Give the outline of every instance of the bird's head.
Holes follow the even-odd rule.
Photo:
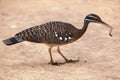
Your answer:
[[[101,23],[102,21],[102,20],[98,15],[94,14],[90,14],[85,17],[85,21],[97,23]]]
[[[111,32],[113,28],[109,25],[103,21],[102,20],[98,15],[94,14],[90,14],[85,17],[85,22],[90,22],[99,23],[104,25],[109,28],[110,28],[110,30],[109,35],[112,36],[111,33]]]

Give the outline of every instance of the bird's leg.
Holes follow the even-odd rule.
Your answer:
[[[57,50],[60,55],[64,58],[67,63],[74,63],[80,61],[78,60],[71,60],[73,59],[68,60],[61,52],[59,46],[58,46]]]
[[[61,53],[59,46],[58,46],[57,50],[60,55],[67,61],[69,60]]]
[[[57,65],[57,62],[54,62],[52,56],[52,51],[51,53],[52,45],[49,49],[50,58],[51,62],[50,60],[49,64],[56,65]]]

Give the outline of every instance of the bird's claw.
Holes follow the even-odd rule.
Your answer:
[[[49,62],[48,64],[54,65],[58,66],[59,64],[56,62]]]

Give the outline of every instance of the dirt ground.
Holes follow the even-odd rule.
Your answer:
[[[120,80],[120,28],[119,24],[120,22],[120,0],[85,0],[0,0],[0,80]],[[84,36],[75,42],[67,45],[61,46],[61,50],[67,58],[72,59],[79,59],[80,61],[76,63],[71,63],[58,66],[56,66],[48,65],[49,59],[48,46],[47,46],[43,44],[39,44],[27,42],[23,42],[9,47],[3,44],[2,40],[11,37],[18,32],[25,29],[30,27],[33,26],[45,23],[51,21],[61,21],[70,23],[74,25],[78,28],[82,28],[85,15],[90,14],[90,13],[94,13],[100,16],[103,20],[109,24],[114,28],[112,33],[113,37],[111,38],[108,34],[109,30],[105,27],[103,25],[92,23],[89,26],[86,33],[85,32]],[[53,56],[55,61],[60,62],[65,62],[57,52],[55,47],[53,50]]]

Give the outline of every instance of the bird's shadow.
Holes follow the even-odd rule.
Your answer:
[[[78,60],[69,60],[65,62],[58,62],[60,63],[56,62],[52,63],[47,63],[53,65],[54,66],[58,66],[63,65],[69,63],[67,64],[71,63],[75,63],[80,61]]]

